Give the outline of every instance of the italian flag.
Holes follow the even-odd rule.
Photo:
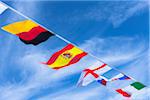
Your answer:
[[[135,82],[126,87],[121,89],[117,89],[116,91],[120,94],[125,97],[131,97],[131,95],[137,92],[145,87],[145,85],[144,85],[139,82]]]

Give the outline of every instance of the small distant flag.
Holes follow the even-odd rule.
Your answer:
[[[125,75],[121,73],[115,76],[111,79],[110,80],[110,81],[121,80],[127,80],[132,79],[126,75]]]
[[[133,94],[137,92],[145,87],[146,86],[139,82],[135,82],[126,87],[122,89],[118,89],[116,90],[117,92],[125,97],[129,97]]]
[[[0,14],[1,14],[9,7],[7,7],[0,2]]]
[[[25,21],[16,22],[3,27],[1,28],[4,30],[8,32],[18,36],[20,39],[20,40],[26,44],[30,44],[37,45],[41,43],[42,42],[46,41],[49,37],[53,36],[53,34],[40,26],[32,21],[30,20],[23,20]]]
[[[106,86],[107,82],[105,79],[98,79],[97,82],[105,86]]]
[[[131,94],[127,92],[122,89],[117,89],[116,92],[117,92],[123,96],[126,97],[131,97]]]
[[[46,64],[50,67],[54,69],[58,69],[69,66],[70,65],[77,63],[80,59],[87,55],[87,53],[76,47],[71,44],[68,44],[68,45],[59,51],[53,54]]]

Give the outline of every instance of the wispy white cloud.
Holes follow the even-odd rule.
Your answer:
[[[1,48],[0,49],[3,53],[5,50],[5,53],[1,54],[1,57],[4,59],[0,59],[0,63],[1,61],[0,66],[3,67],[5,65],[4,62],[6,58],[7,58],[9,54],[8,53],[10,52],[11,48],[12,41],[15,40],[10,36],[9,35],[8,40],[1,40],[2,42],[0,43],[5,42],[6,42],[5,47]],[[2,44],[1,43],[1,45],[2,45]]]
[[[117,94],[116,96],[112,97],[111,97],[107,100],[115,100],[119,98],[121,99],[119,100],[149,100],[150,96],[149,91],[150,93],[150,88],[146,88],[142,90],[134,94],[133,94],[131,98],[123,98],[121,95]]]
[[[48,99],[51,98],[51,100],[62,100],[63,99],[68,100],[72,99],[70,100],[77,100],[75,99],[82,100],[91,100],[92,99],[97,100],[102,99],[105,95],[106,97],[105,91],[108,91],[104,89],[103,91],[101,88],[102,87],[96,87],[94,88],[88,89],[81,91],[76,90],[75,88],[69,89],[65,91],[62,91],[62,92],[51,95],[46,96],[42,97],[41,97],[37,100],[44,100],[42,99],[46,100],[50,100]],[[97,97],[98,95],[99,99],[93,98],[96,97]],[[102,95],[99,95],[100,94]]]
[[[148,10],[148,1],[139,1],[135,3],[135,2],[124,3],[126,4],[124,6],[120,5],[119,7],[116,7],[115,11],[118,13],[111,14],[113,15],[109,17],[109,21],[113,23],[112,24],[116,27],[117,27],[128,19],[133,16],[138,15],[143,12],[144,9],[145,11],[146,7]]]
[[[86,13],[86,10],[84,14],[84,11],[81,15],[70,18],[77,21],[78,20],[93,20],[98,21],[98,22],[106,20],[104,21],[111,23],[114,27],[118,27],[124,22],[130,18],[130,17],[138,15],[142,13],[143,13],[143,11],[147,9],[147,11],[149,6],[148,4],[148,0],[146,2],[146,0],[144,1],[102,1],[98,2],[98,4],[96,6],[92,7],[90,7]],[[101,6],[101,10],[100,8]],[[111,11],[110,9],[111,7]]]
[[[29,97],[37,93],[38,89],[35,88],[40,88],[48,86],[53,86],[53,84],[58,85],[56,84],[62,85],[67,84],[67,82],[63,82],[63,84],[59,84],[59,82],[67,76],[69,76],[79,72],[84,69],[84,68],[94,64],[97,64],[98,61],[90,57],[85,57],[87,58],[83,59],[78,63],[77,64],[67,68],[67,67],[61,70],[57,71],[55,71],[47,67],[47,66],[39,63],[42,61],[46,61],[48,57],[49,53],[48,51],[42,51],[42,52],[37,50],[37,51],[32,50],[29,52],[25,53],[25,55],[24,56],[20,58],[16,58],[19,66],[20,66],[20,69],[24,70],[25,73],[23,74],[22,79],[23,80],[25,80],[19,84],[7,84],[6,86],[0,87],[0,89],[1,91],[5,91],[5,94],[2,93],[4,92],[1,92],[0,96],[6,100],[10,98],[11,96],[12,100],[23,100],[28,98],[26,97]],[[127,49],[123,48],[121,49],[126,49],[123,51],[119,50],[121,51],[114,52],[115,54],[114,58],[112,57],[110,57],[110,53],[102,53],[107,54],[104,56],[103,54],[103,58],[111,58],[116,60],[110,61],[115,64],[119,61],[123,63],[124,63],[124,60],[128,60],[128,61],[132,60],[136,57],[138,57],[143,50],[144,47],[138,48],[139,51],[132,51],[132,45],[129,46],[127,46]],[[103,49],[102,47],[96,45],[100,45],[103,46],[108,40],[112,42],[114,40],[112,39],[107,39],[109,38],[103,39],[101,39],[97,38],[98,41],[97,42],[91,42],[96,39],[92,39],[86,42],[84,43],[86,44],[81,44],[80,47],[86,50],[88,48],[93,48],[89,50],[91,51],[89,52],[94,52],[92,51],[98,52],[95,54],[99,54],[99,52],[103,51]],[[87,100],[87,95],[88,97],[88,98],[93,97],[98,93],[93,91],[98,91],[94,89],[93,89],[91,93],[91,94],[88,92],[80,92],[79,90],[77,94],[77,92],[69,93],[68,95],[72,95],[74,98],[74,95],[78,96],[80,93],[84,95],[83,98],[83,100]],[[126,45],[126,43],[125,41],[129,41],[128,42],[131,40],[130,44],[134,42],[132,38],[124,38],[124,41],[123,40],[122,45]],[[61,97],[67,98],[67,95],[65,97],[66,92],[62,90],[61,94],[60,95],[62,96],[53,99],[59,100],[60,98]],[[107,51],[112,50],[111,53],[113,50],[113,48],[108,48],[104,50],[106,51],[104,52],[109,52]],[[113,38],[117,41],[119,41],[123,39],[123,38]],[[19,92],[23,92],[24,93],[18,96],[17,96]],[[48,97],[54,98],[53,97],[53,95],[48,95]],[[113,47],[115,43],[115,42],[111,44],[113,45],[108,45]],[[138,66],[138,62],[136,63],[136,67]],[[71,91],[69,88],[67,91]],[[129,53],[124,53],[125,51]],[[119,55],[122,53],[123,53],[121,56]],[[132,66],[135,66],[134,63]],[[86,61],[86,65],[85,67],[85,63]],[[47,83],[51,83],[51,85],[49,84]],[[122,59],[123,61],[119,60]],[[47,98],[47,96],[46,97],[43,98]],[[49,50],[52,51],[54,50]],[[30,74],[29,76],[27,75]]]
[[[57,71],[51,70],[51,69],[44,65],[40,64],[41,61],[46,61],[48,57],[49,53],[48,51],[44,51],[47,53],[43,54],[43,52],[37,51],[30,51],[32,52],[26,54],[22,57],[20,58],[16,58],[16,60],[20,66],[20,69],[25,71],[22,77],[23,82],[22,82],[18,84],[14,84],[6,83],[4,86],[0,87],[0,94],[1,100],[9,100],[11,97],[11,100],[27,100],[28,98],[29,97],[33,95],[38,91],[37,88],[45,87],[50,83],[51,83],[52,87],[54,83],[56,85],[59,81],[67,76],[74,74],[78,72],[81,72],[82,69],[96,63],[95,59],[91,58],[86,58],[84,59],[79,63],[70,67],[62,69],[63,70]],[[140,53],[145,49],[145,45],[140,45],[144,43],[143,42],[138,45],[134,46],[135,38],[118,37],[115,37],[111,38],[105,38],[107,39],[98,38],[93,38],[80,45],[80,47],[90,52],[99,57],[104,61],[107,63],[115,65],[122,64],[132,60],[138,57],[139,57]],[[51,98],[55,100],[59,100],[62,98],[70,99],[82,96],[82,100],[88,100],[88,98],[93,97],[99,95],[106,96],[103,88],[101,87],[102,89],[96,87],[96,88],[92,89],[88,91],[82,91],[84,92],[79,91],[75,92],[71,92],[72,88],[70,88],[65,91],[62,90],[61,92],[57,93],[54,95],[50,95],[43,97],[48,99]],[[110,17],[109,15],[110,20],[116,26],[120,24],[139,10],[144,8],[145,7],[142,3],[138,5],[134,6],[129,9],[125,12],[129,13],[129,15],[122,19],[123,15],[119,15],[118,18],[120,18],[120,21],[116,23],[115,21],[115,17]],[[18,4],[17,8],[20,7],[20,11],[25,9],[22,7]],[[31,4],[28,10],[30,11],[31,7],[37,8],[35,6]],[[140,63],[135,63],[131,65],[133,66],[137,65]],[[99,15],[95,15],[99,20]],[[60,98],[55,96],[60,95]],[[109,46],[106,46],[107,42]],[[95,43],[95,39],[98,41],[96,42]],[[59,83],[58,83],[60,85],[64,85]],[[67,93],[69,91],[72,93]],[[85,60],[86,62],[86,67],[85,64]],[[34,14],[33,11],[32,14]],[[10,48],[9,45],[8,48]],[[127,7],[123,8],[124,9]],[[119,51],[118,49],[119,46]],[[79,66],[78,68],[76,67]],[[102,94],[103,91],[103,95]]]
[[[14,43],[12,42],[15,42],[15,38],[12,36],[8,36],[10,35],[6,36],[9,38],[5,39],[1,39],[1,43],[6,43],[5,47],[1,48],[1,51],[5,51],[6,52],[2,54],[1,57],[3,58],[1,62],[1,60],[0,58],[1,64],[1,66],[4,66],[3,61],[5,58],[6,60],[6,56],[7,58],[10,51],[12,48],[12,46],[10,46]],[[12,4],[13,6],[21,11],[29,12],[31,9],[31,8],[34,9],[34,14],[33,11],[31,14],[33,17],[36,12],[35,11],[36,11],[35,8],[36,8],[34,3],[29,3],[28,7],[26,6],[27,7],[23,6],[20,6],[20,3],[23,3],[18,1],[20,0],[15,0],[18,2],[14,4]],[[11,22],[18,21],[20,20],[18,19],[23,19],[22,16],[19,15],[11,10],[13,13],[10,13],[7,18],[7,20],[4,20],[3,23],[7,23],[7,24]]]
[[[145,41],[141,41],[136,45],[135,46],[135,41],[137,41],[141,38],[139,37],[111,37],[109,38],[93,38],[89,40],[85,41],[85,44],[81,44],[81,48],[83,48],[85,50],[98,57],[103,61],[111,65],[119,65],[127,62],[133,60],[141,55],[141,54],[147,47],[145,43]],[[132,50],[131,48],[132,46]]]
[[[148,55],[148,51],[143,51],[145,52],[141,54],[141,56],[136,59],[131,62],[133,63],[130,63],[127,65],[126,66],[124,69],[122,69],[124,73],[128,74],[129,75],[141,82],[148,86],[150,85],[149,81],[148,81],[150,76],[149,71],[149,66],[150,68],[149,64],[149,60],[147,59],[149,59]],[[131,71],[126,70],[126,68],[130,70]]]

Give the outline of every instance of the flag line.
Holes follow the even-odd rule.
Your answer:
[[[68,40],[61,36],[52,31],[44,26],[35,21],[31,18],[30,18],[27,16],[18,11],[5,3],[1,1],[0,0],[1,3],[16,13],[27,19],[28,19],[36,23],[47,30],[51,32],[57,37],[67,43],[72,44],[77,47],[80,48],[78,46]],[[90,53],[88,53],[88,55],[103,63],[104,63],[102,60]],[[123,74],[124,74],[124,73],[117,69],[118,68],[112,68],[111,66],[111,68]],[[134,78],[130,77],[132,80],[136,81]],[[86,52],[85,50],[81,49],[82,50]],[[109,65],[107,64],[109,67],[110,67]],[[128,74],[127,76],[129,76]],[[126,75],[127,74],[125,74],[125,75]]]

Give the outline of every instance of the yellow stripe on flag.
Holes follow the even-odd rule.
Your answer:
[[[59,66],[62,67],[60,66],[65,66],[66,65],[77,55],[83,53],[83,51],[76,47],[71,48],[73,49],[68,50],[61,54],[53,64],[49,65],[48,66],[52,68],[59,68]],[[66,58],[62,55],[65,53],[70,53],[72,56],[70,58]]]
[[[15,34],[15,35],[23,32],[27,32],[31,30],[33,27],[37,27],[39,25],[35,23],[30,20],[26,20],[18,22],[17,22],[7,25],[1,28],[4,30],[10,33]]]

